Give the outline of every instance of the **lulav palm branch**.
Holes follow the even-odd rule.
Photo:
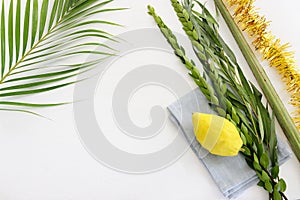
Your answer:
[[[114,50],[104,44],[102,40],[114,40],[111,34],[97,27],[110,26],[118,26],[120,25],[106,20],[96,19],[91,18],[96,14],[118,11],[126,8],[104,8],[114,0],[103,1],[99,0],[55,0],[51,1],[47,0],[40,1],[36,0],[26,0],[25,4],[19,0],[11,0],[9,5],[5,5],[4,0],[2,0],[0,15],[0,39],[1,52],[0,71],[0,111],[19,111],[29,113],[34,113],[29,109],[32,107],[47,107],[60,105],[64,103],[53,103],[27,102],[15,101],[18,97],[46,92],[59,89],[75,83],[74,78],[78,73],[82,73],[90,69],[102,60],[114,54]],[[68,58],[69,62],[75,56],[85,56],[90,54],[96,54],[98,58],[91,61],[82,63],[52,64],[56,61],[58,61]],[[102,45],[101,51],[94,49]],[[21,6],[24,6],[24,12],[22,12]]]

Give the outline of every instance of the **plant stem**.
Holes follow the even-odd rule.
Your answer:
[[[267,169],[264,169],[264,170],[272,181],[272,182],[274,186],[276,184],[276,180],[275,182],[271,175]],[[287,196],[282,192],[279,192],[280,194],[283,198],[283,199],[288,200]]]
[[[222,0],[214,0],[216,5],[223,17],[227,24],[247,62],[253,73],[265,96],[273,110],[277,118],[279,123],[285,134],[285,135],[289,141],[290,145],[296,156],[299,162],[300,160],[300,137],[299,132],[291,117],[279,97],[274,88],[265,71],[256,57],[254,53],[243,35],[243,34],[235,22]]]

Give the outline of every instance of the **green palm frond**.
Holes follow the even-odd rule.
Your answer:
[[[88,70],[107,57],[114,55],[115,50],[103,44],[104,39],[115,41],[110,33],[95,27],[112,26],[121,26],[118,24],[105,20],[93,19],[93,15],[101,13],[118,11],[126,8],[105,8],[114,0],[52,0],[54,1],[44,0],[40,1],[36,0],[11,0],[8,6],[2,0],[0,12],[0,44],[1,48],[0,75],[0,111],[19,111],[29,113],[33,113],[27,108],[36,107],[45,107],[61,105],[65,103],[53,103],[27,102],[11,101],[18,97],[47,92],[68,86],[75,83],[74,78],[75,76]],[[70,63],[76,56],[86,56],[90,54],[97,54],[97,59],[83,63]],[[58,64],[56,63],[67,58],[70,62],[66,64]],[[103,47],[101,51],[93,49],[100,46]],[[22,14],[21,6],[25,6]]]

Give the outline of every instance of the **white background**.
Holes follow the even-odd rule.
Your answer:
[[[225,199],[215,185],[205,168],[198,160],[191,150],[187,151],[178,161],[162,170],[154,173],[139,175],[126,174],[115,171],[100,164],[83,147],[77,134],[71,105],[56,108],[35,110],[53,120],[48,120],[25,114],[0,112],[0,200],[97,200],[102,199],[115,200],[162,199],[185,200],[207,199],[218,200]],[[100,14],[99,19],[104,17],[125,25],[124,28],[112,28],[108,30],[115,34],[142,28],[156,28],[152,18],[148,16],[146,6],[151,3],[174,31],[182,32],[176,17],[168,0],[116,0],[110,5],[117,7],[129,7],[129,10],[108,14]],[[296,0],[266,0],[255,3],[272,23],[271,28],[274,34],[282,38],[283,42],[290,42],[296,54],[296,59],[300,62],[300,28],[298,20],[300,16],[300,2]],[[171,93],[157,86],[151,86],[142,89],[136,93],[129,105],[129,111],[133,121],[141,127],[149,124],[149,110],[153,105],[158,104],[165,107],[177,99]],[[168,144],[173,137],[174,126],[169,122],[160,136],[150,141],[140,141],[127,138],[118,130],[107,133],[109,140],[120,149],[136,153],[145,153],[159,150]],[[131,68],[142,62],[150,64],[159,63],[174,67],[181,73],[186,80],[192,83],[186,74],[186,70],[174,56],[156,51],[143,51],[120,59],[111,66],[111,71],[122,68],[122,72],[129,72]],[[286,193],[290,199],[300,199],[300,174],[299,163],[294,156],[281,167],[281,176],[288,182],[288,188]],[[255,82],[242,56],[223,21],[221,21],[221,33],[233,49],[248,78]],[[34,100],[72,100],[73,88],[69,88],[43,95],[37,95],[27,99]],[[271,80],[289,110],[293,110],[288,104],[288,96],[279,77],[273,69],[266,67]],[[253,186],[242,194],[238,199],[249,200],[256,199],[268,199],[267,193],[260,188]],[[102,115],[108,111],[101,110],[101,102],[96,107],[97,116],[99,120],[106,120],[107,130],[117,129],[110,118],[106,115]],[[107,73],[104,77],[104,91],[113,90],[113,83],[117,82],[117,77]],[[108,93],[99,92],[94,97],[100,101],[104,101],[110,98]],[[279,126],[277,130],[281,137],[285,140]],[[150,98],[156,95],[162,98],[156,99]],[[7,6],[10,0],[5,0]],[[210,1],[208,8],[212,8]]]

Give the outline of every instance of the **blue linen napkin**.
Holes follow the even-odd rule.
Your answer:
[[[249,168],[242,154],[239,154],[234,157],[222,157],[211,154],[201,146],[195,138],[192,123],[192,112],[198,112],[211,114],[215,114],[210,108],[206,99],[199,89],[195,89],[195,90],[182,97],[177,101],[170,105],[167,109],[171,112],[170,119],[178,126],[198,158],[206,167],[217,185],[225,197],[229,199],[235,198],[249,187],[258,183],[258,178],[253,170]],[[287,145],[283,144],[279,139],[278,144],[279,155],[278,153],[279,165],[285,162],[291,157],[291,152]]]

